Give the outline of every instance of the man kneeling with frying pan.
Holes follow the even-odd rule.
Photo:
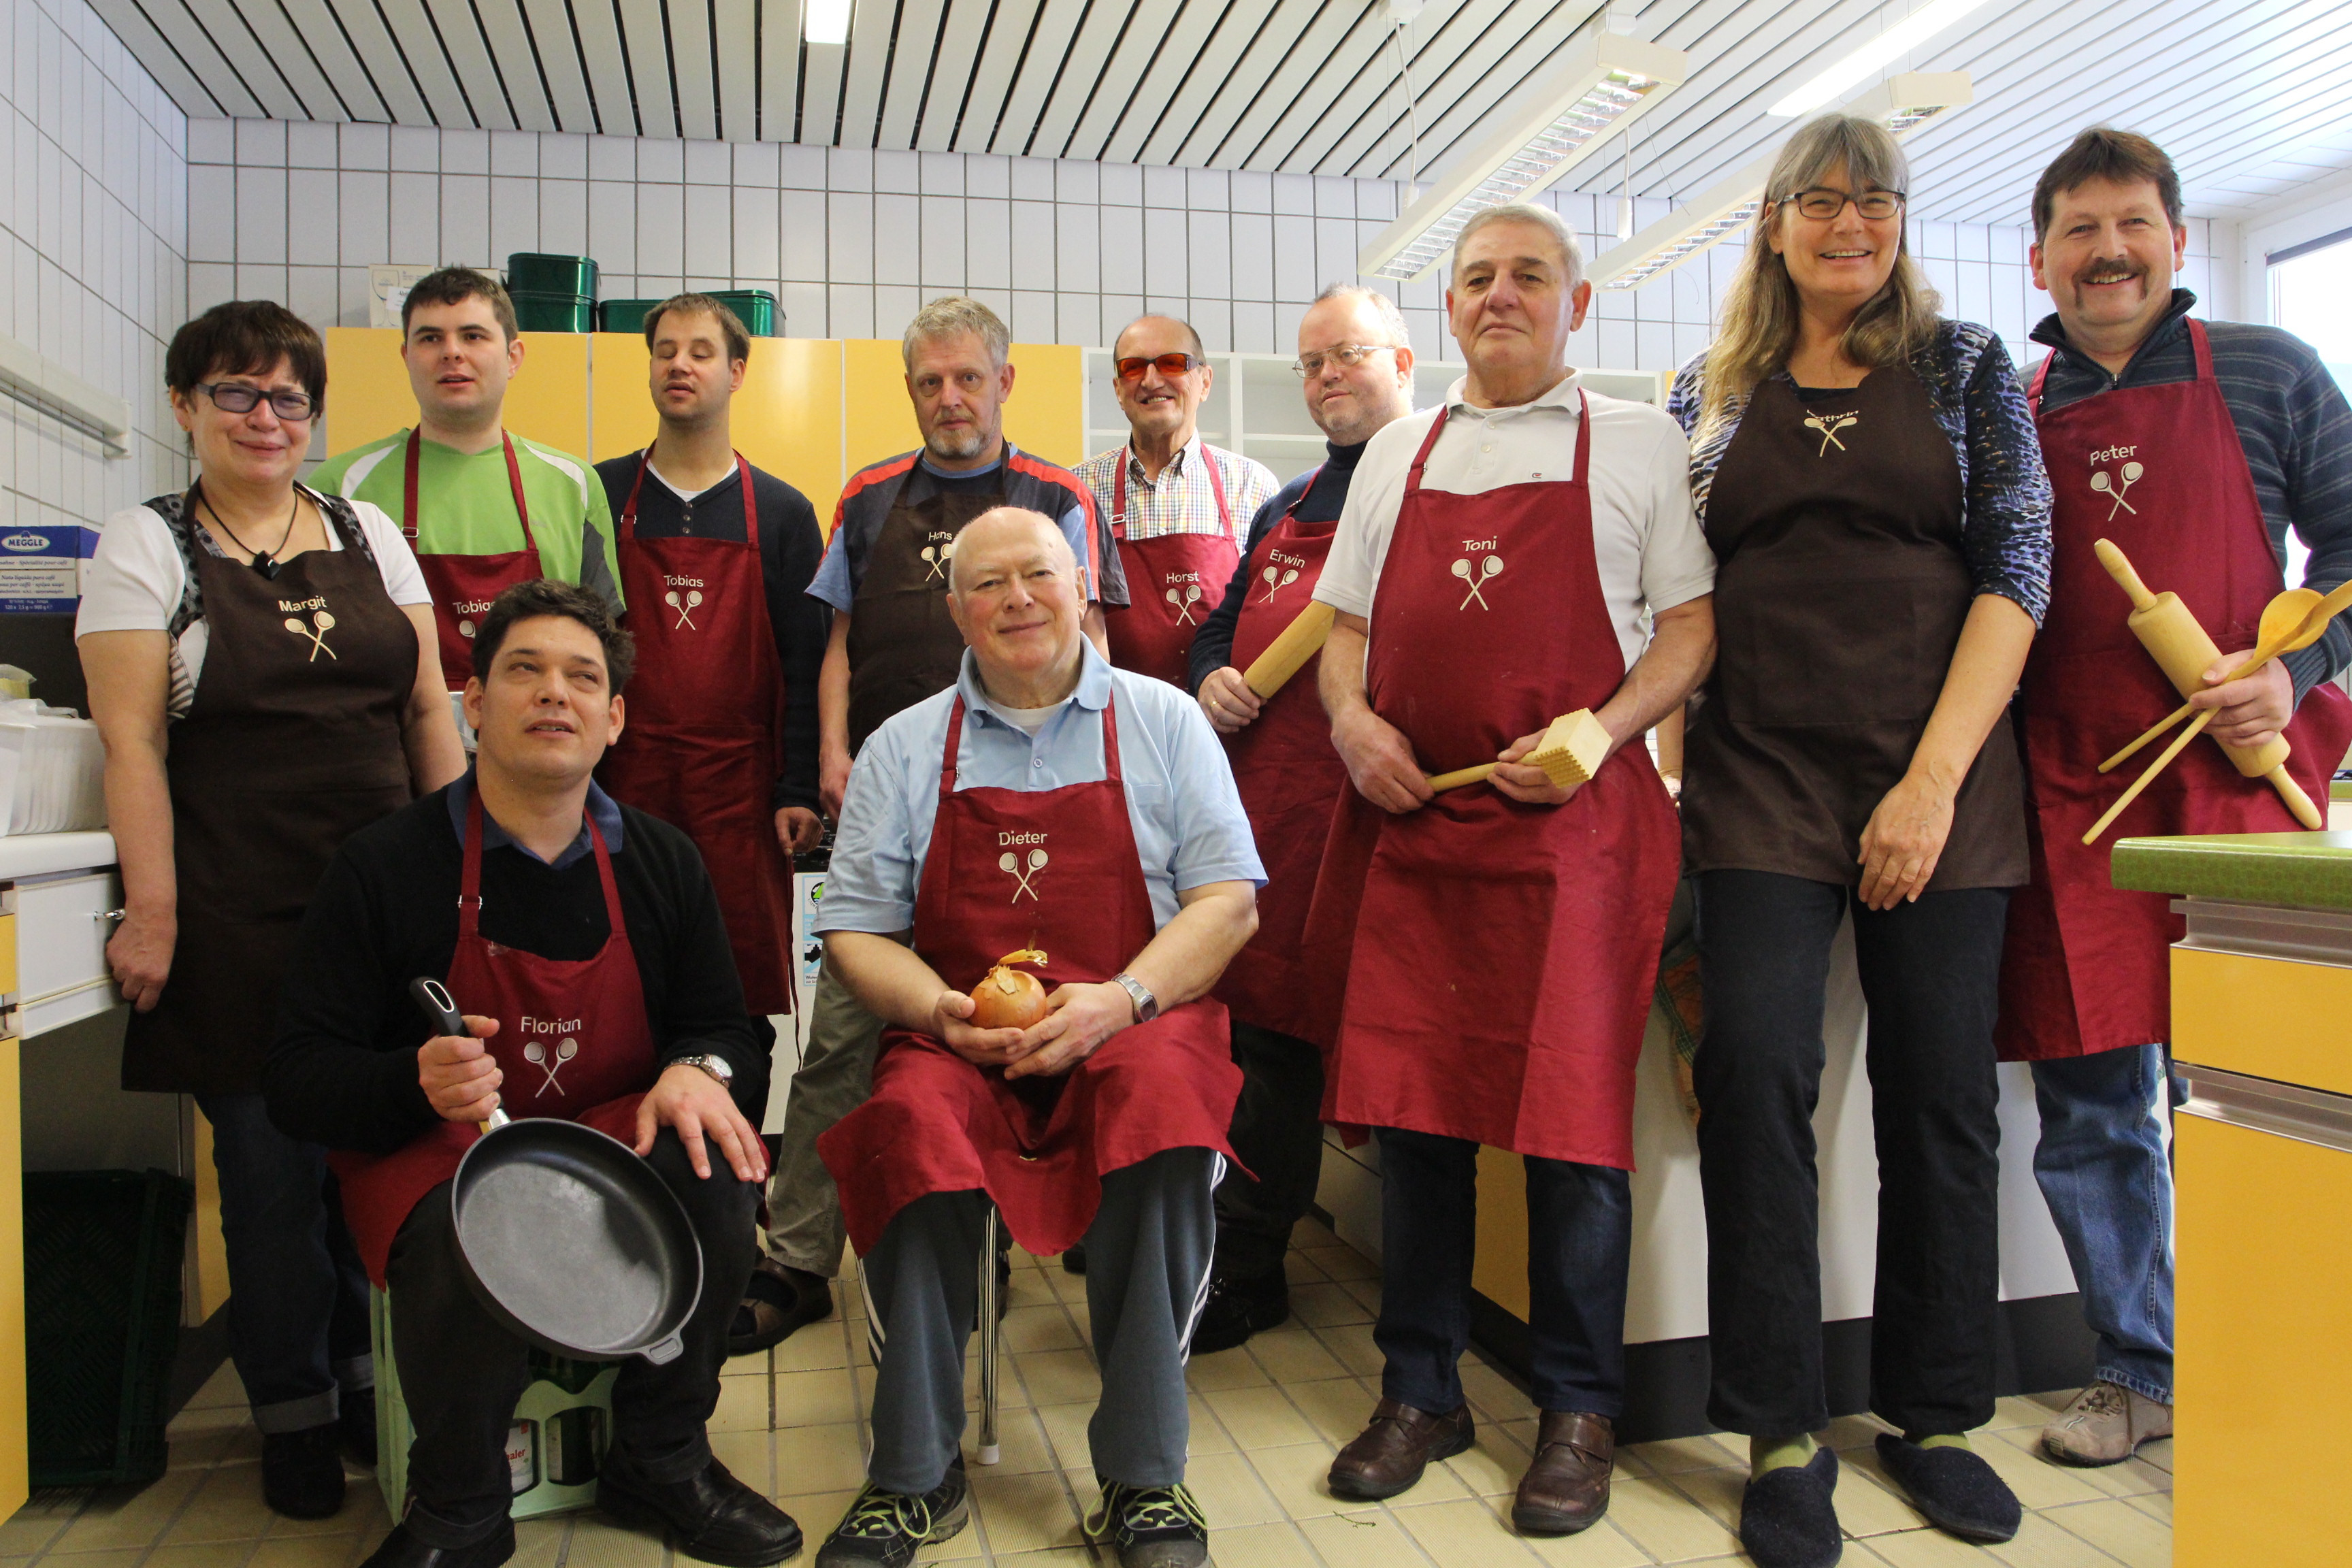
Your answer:
[[[311,900],[284,994],[265,1085],[271,1116],[284,1131],[331,1149],[351,1230],[373,1279],[389,1291],[397,1371],[415,1429],[406,1513],[364,1568],[494,1568],[514,1552],[505,1437],[529,1379],[528,1343],[476,1296],[452,1212],[452,1177],[491,1112],[581,1121],[631,1146],[677,1200],[702,1251],[700,1300],[679,1327],[683,1351],[663,1363],[628,1356],[613,1391],[613,1439],[599,1471],[598,1505],[627,1523],[664,1530],[681,1550],[707,1563],[763,1568],[800,1549],[799,1527],[712,1457],[705,1428],[718,1398],[729,1323],[754,1259],[753,1215],[767,1162],[756,1132],[769,1065],[754,1043],[727,935],[704,864],[683,832],[606,797],[591,775],[620,729],[632,647],[601,595],[549,580],[507,589],[478,624],[465,710],[480,739],[475,770],[347,840]],[[436,1029],[409,997],[415,978],[442,979],[474,1038]],[[562,1289],[593,1295],[632,1283],[585,1257]]]

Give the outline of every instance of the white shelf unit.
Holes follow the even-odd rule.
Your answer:
[[[1312,468],[1324,455],[1325,440],[1307,415],[1292,356],[1252,353],[1213,353],[1207,356],[1214,373],[1212,390],[1200,413],[1199,430],[1203,440],[1259,460],[1284,482]],[[1084,353],[1086,441],[1089,455],[1124,444],[1129,433],[1112,390],[1113,371],[1109,349],[1089,349]],[[1613,396],[1663,405],[1667,384],[1659,373],[1588,369],[1581,374],[1589,389]],[[1434,406],[1466,369],[1461,363],[1423,359],[1415,363],[1413,404],[1420,408]]]

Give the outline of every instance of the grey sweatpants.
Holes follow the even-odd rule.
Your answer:
[[[1193,1327],[1206,1297],[1215,1239],[1213,1192],[1224,1161],[1210,1149],[1172,1149],[1104,1177],[1100,1209],[1086,1235],[1087,1304],[1102,1390],[1087,1435],[1097,1476],[1135,1486],[1173,1486],[1183,1479],[1189,1431],[1184,1364]],[[887,1490],[920,1495],[940,1485],[957,1453],[965,1423],[964,1352],[977,1310],[978,1263],[989,1199],[978,1190],[929,1194],[901,1209],[861,1266],[877,1376],[869,1479]]]
[[[810,1032],[802,1062],[791,1080],[780,1152],[767,1192],[770,1254],[787,1267],[831,1279],[837,1274],[845,1242],[845,1227],[835,1182],[816,1152],[816,1140],[868,1099],[883,1021],[862,1006],[837,976],[828,959],[822,970],[813,1002]]]

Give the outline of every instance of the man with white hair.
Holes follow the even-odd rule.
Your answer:
[[[954,685],[886,721],[861,751],[848,784],[821,926],[833,972],[887,1026],[868,1099],[820,1140],[861,1259],[877,1370],[867,1483],[818,1555],[819,1568],[903,1568],[920,1546],[956,1535],[965,1521],[963,1345],[975,1322],[978,1265],[989,1205],[1033,1255],[1088,1243],[1087,1308],[1103,1393],[1088,1436],[1101,1498],[1085,1521],[1088,1538],[1116,1546],[1122,1568],[1187,1568],[1206,1561],[1206,1521],[1183,1483],[1189,1425],[1182,1361],[1209,1274],[1214,1231],[1213,1198],[1240,1079],[1228,1055],[1224,1009],[1206,994],[1252,931],[1261,868],[1221,746],[1202,712],[1177,687],[1113,668],[1083,636],[1077,563],[1048,518],[1005,507],[974,520],[959,537],[947,605],[969,648]]]
[[[1316,596],[1338,612],[1320,661],[1320,689],[1351,781],[1324,858],[1307,943],[1334,961],[1342,997],[1327,1107],[1339,1121],[1375,1129],[1381,1147],[1385,1281],[1375,1341],[1384,1355],[1382,1395],[1367,1427],[1334,1461],[1328,1483],[1343,1498],[1392,1497],[1474,1439],[1455,1364],[1466,1345],[1479,1145],[1525,1156],[1536,1451],[1512,1508],[1522,1533],[1562,1534],[1587,1528],[1605,1511],[1623,1384],[1622,1321],[1630,1254],[1633,1078],[1678,864],[1678,825],[1643,736],[1693,691],[1713,661],[1712,556],[1691,511],[1683,433],[1662,410],[1586,392],[1565,356],[1592,298],[1574,237],[1549,209],[1514,204],[1482,211],[1459,234],[1445,301],[1469,370],[1439,409],[1398,420],[1374,435],[1360,464]],[[1581,709],[1605,734],[1588,782],[1562,785],[1528,760],[1555,718]],[[1428,774],[1483,763],[1492,776],[1435,794]]]

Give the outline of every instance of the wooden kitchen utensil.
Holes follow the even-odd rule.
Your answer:
[[[1555,786],[1564,788],[1589,782],[1610,753],[1610,736],[1588,708],[1559,716],[1550,725],[1537,748],[1520,760],[1521,763],[1541,767]],[[1488,763],[1429,777],[1430,788],[1440,792],[1489,779],[1498,764]]]
[[[1310,601],[1242,675],[1246,685],[1262,699],[1271,699],[1323,646],[1336,616],[1332,605]]]
[[[2307,647],[2322,636],[2333,616],[2352,602],[2352,584],[2347,584],[2325,598],[2314,590],[2304,588],[2285,589],[2266,605],[2258,626],[2258,645],[2237,668],[2225,676],[2222,683],[2246,677],[2280,654]],[[2185,703],[2099,766],[2100,773],[2108,772],[2191,711],[2194,705]]]

